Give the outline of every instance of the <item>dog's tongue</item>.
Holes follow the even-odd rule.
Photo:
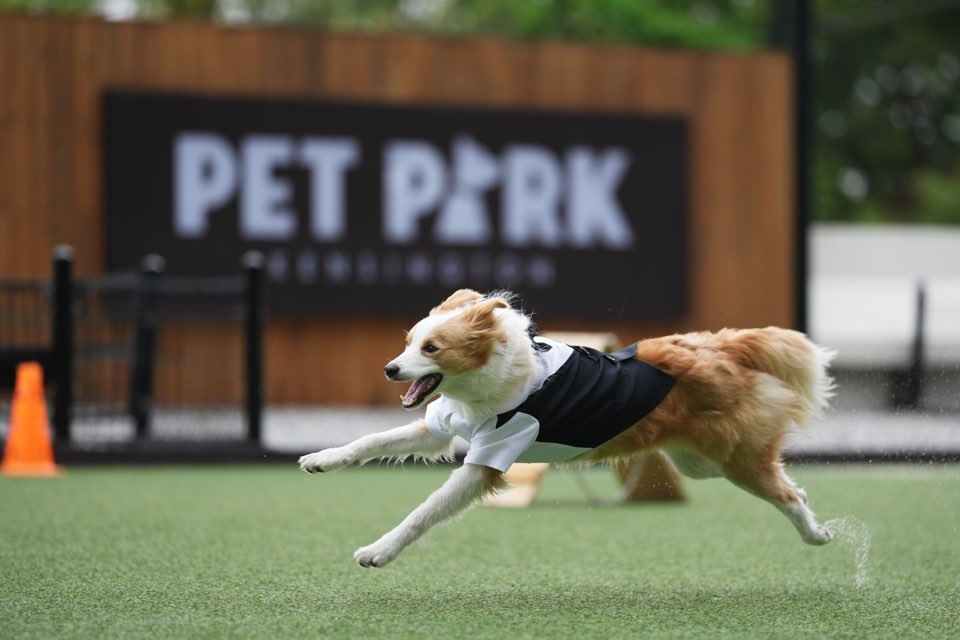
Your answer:
[[[431,392],[437,387],[442,377],[437,374],[428,374],[414,381],[406,393],[401,399],[404,407],[413,407],[417,405]]]

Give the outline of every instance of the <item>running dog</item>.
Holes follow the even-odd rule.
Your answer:
[[[811,342],[800,332],[772,327],[683,334],[644,340],[612,355],[556,342],[537,335],[530,317],[515,306],[514,296],[508,292],[480,293],[466,289],[455,292],[408,332],[404,351],[384,367],[387,379],[411,383],[401,402],[410,411],[428,403],[424,417],[402,427],[362,437],[350,444],[300,457],[300,469],[310,473],[327,472],[379,458],[404,458],[412,455],[432,460],[451,459],[455,434],[471,443],[462,467],[398,525],[373,543],[354,552],[355,559],[362,567],[383,567],[436,524],[450,518],[504,484],[503,473],[516,461],[581,463],[628,458],[653,447],[666,451],[682,474],[694,478],[725,477],[735,485],[773,504],[794,524],[804,542],[821,546],[833,538],[808,507],[806,493],[786,475],[780,455],[789,431],[820,415],[833,392],[827,368],[834,353]]]

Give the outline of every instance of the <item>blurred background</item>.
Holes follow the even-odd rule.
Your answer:
[[[839,353],[833,370],[840,384],[835,409],[794,446],[794,455],[814,457],[957,457],[960,443],[960,2],[949,0],[677,0],[328,0],[0,0],[0,428],[6,429],[17,363],[29,359],[43,362],[58,445],[64,455],[274,454],[332,445],[405,418],[395,408],[399,389],[383,381],[380,369],[402,346],[402,331],[454,287],[515,288],[544,330],[613,334],[621,342],[667,332],[774,324],[799,328]]]
[[[810,13],[809,49],[815,82],[812,88],[814,152],[811,215],[817,222],[960,224],[960,183],[957,179],[960,130],[958,30],[960,26],[957,3],[946,0],[817,0],[802,3]],[[573,0],[512,1],[508,0],[358,0],[343,2],[320,0],[2,0],[1,10],[35,15],[96,16],[113,21],[147,21],[188,20],[240,26],[288,27],[363,34],[412,33],[448,37],[489,36],[522,42],[557,41],[620,46],[693,50],[697,52],[755,52],[792,47],[796,3],[786,0],[577,1]]]

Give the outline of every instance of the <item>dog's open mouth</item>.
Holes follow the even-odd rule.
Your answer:
[[[442,375],[437,373],[433,373],[422,376],[414,381],[406,393],[401,397],[403,409],[412,409],[418,407],[440,384],[442,380]]]

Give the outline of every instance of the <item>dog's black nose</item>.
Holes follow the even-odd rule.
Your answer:
[[[385,366],[384,370],[386,377],[390,379],[394,379],[399,373],[400,369],[399,365],[393,364],[392,363]]]

